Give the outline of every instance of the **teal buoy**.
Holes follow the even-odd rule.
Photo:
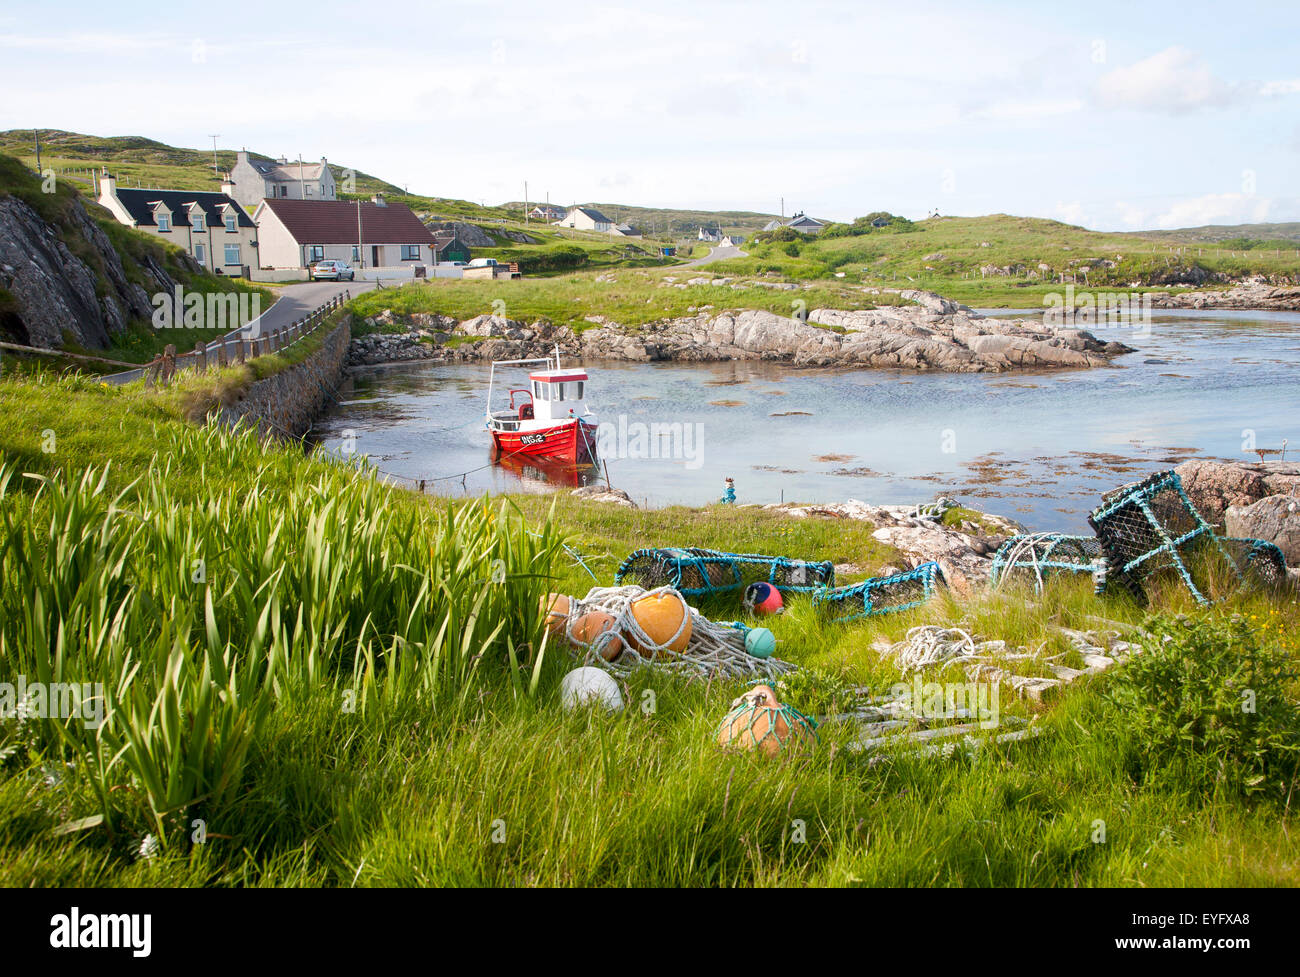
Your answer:
[[[748,630],[745,635],[745,646],[747,653],[756,658],[765,659],[771,656],[775,650],[776,643],[774,635],[769,629],[762,627],[756,627]]]

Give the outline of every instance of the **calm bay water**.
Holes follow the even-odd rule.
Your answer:
[[[1147,334],[1128,328],[1091,328],[1097,336],[1139,347],[1110,368],[1071,372],[955,375],[873,370],[801,370],[773,364],[589,363],[588,407],[616,434],[604,455],[612,482],[644,505],[700,504],[718,499],[728,476],[735,478],[738,502],[834,501],[855,498],[874,503],[913,503],[945,494],[1018,519],[1031,528],[1087,532],[1086,516],[1103,491],[1196,456],[1255,459],[1242,449],[1251,433],[1260,448],[1277,448],[1289,437],[1288,457],[1300,456],[1300,313],[1180,311],[1156,314]],[[340,394],[343,403],[315,429],[322,451],[339,452],[351,444],[387,473],[429,480],[428,490],[446,494],[555,490],[556,485],[594,480],[595,472],[559,474],[517,464],[508,468],[489,464],[490,438],[483,425],[489,366],[407,364],[359,369]],[[680,441],[679,457],[646,457],[638,425],[687,424],[694,437]]]

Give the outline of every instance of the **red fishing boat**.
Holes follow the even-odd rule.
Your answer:
[[[594,462],[596,457],[596,425],[594,416],[585,404],[585,389],[589,374],[582,368],[562,368],[558,346],[553,358],[523,360],[493,361],[489,387],[486,425],[492,436],[494,456],[533,457],[564,462],[575,465]],[[527,387],[506,387],[509,399],[508,406],[493,408],[497,369],[499,368],[529,368]]]

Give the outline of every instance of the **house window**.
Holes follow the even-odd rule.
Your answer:
[[[205,250],[204,245],[200,243],[196,243],[194,247],[194,256],[197,262],[201,265],[205,265]]]
[[[359,245],[353,245],[351,251],[352,249],[352,262],[360,262],[360,249]]]
[[[313,245],[308,247],[309,261],[314,262],[324,260],[325,256],[325,246]]]
[[[242,264],[239,244],[227,244],[224,246],[225,260],[225,265],[238,265]]]
[[[170,219],[170,215],[160,214],[156,214],[156,221],[159,232],[170,232],[171,228]]]
[[[312,196],[312,189],[311,185],[304,185],[304,190],[305,196],[309,197]]]
[[[401,260],[420,260],[420,245],[401,245]]]
[[[192,218],[194,230],[200,232],[205,231],[205,219],[204,215],[200,213],[195,213]]]
[[[226,232],[236,232],[237,228],[237,216],[232,212],[228,212],[225,216],[224,221]]]

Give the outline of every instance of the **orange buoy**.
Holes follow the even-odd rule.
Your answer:
[[[618,657],[623,649],[623,640],[615,629],[616,621],[612,616],[601,611],[593,611],[579,617],[574,623],[571,632],[573,641],[583,647],[590,647],[607,660],[612,660]]]
[[[567,619],[571,609],[570,598],[562,594],[550,593],[541,598],[540,609],[544,617],[547,630],[553,635],[562,635],[565,630]]]
[[[692,627],[689,608],[682,596],[675,591],[666,591],[659,594],[645,596],[632,601],[629,608],[633,617],[655,648],[647,648],[632,634],[627,635],[628,640],[638,651],[652,652],[665,645],[671,650],[679,653],[685,650],[690,640]]]
[[[717,741],[720,746],[758,751],[770,757],[782,752],[816,745],[816,735],[811,722],[798,711],[780,703],[769,686],[759,685],[733,701],[731,709],[720,723],[717,734]]]

